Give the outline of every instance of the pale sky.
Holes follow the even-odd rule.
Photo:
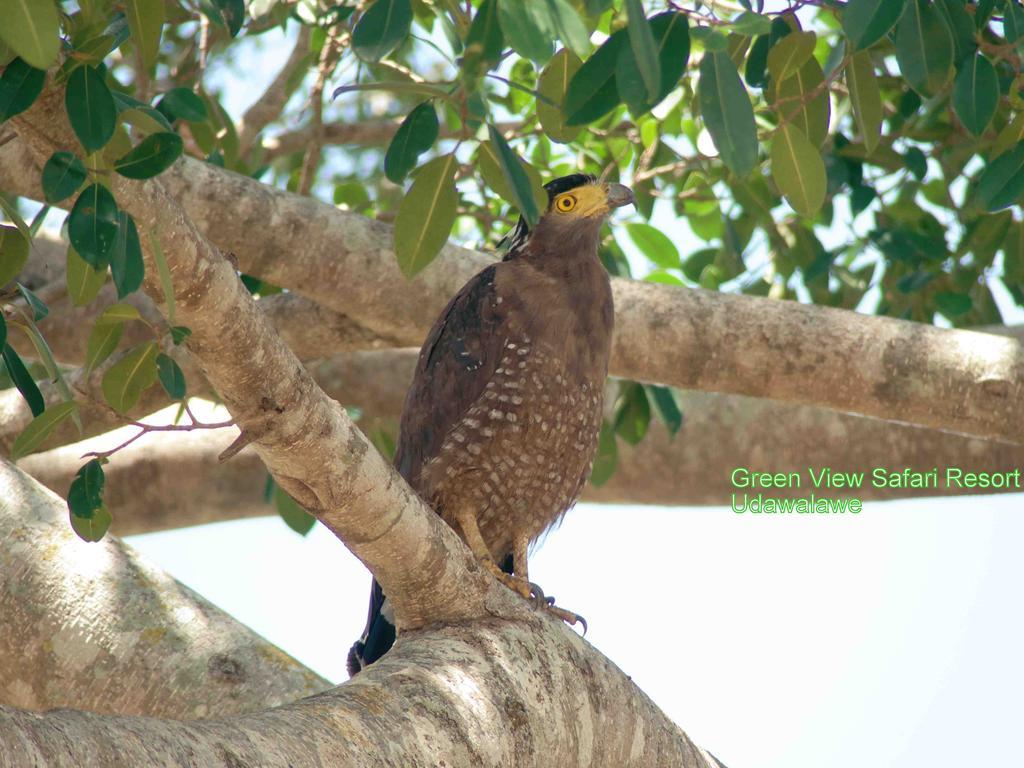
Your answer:
[[[726,508],[578,507],[546,542],[531,562],[531,576],[563,605],[587,617],[590,641],[629,674],[692,738],[733,768],[860,768],[1024,764],[1024,746],[1019,739],[1024,639],[1018,585],[1024,583],[1022,495],[866,503],[859,517],[739,517]],[[274,516],[130,538],[131,544],[179,579],[329,679],[343,681],[345,653],[364,623],[370,575],[321,525],[303,540]],[[245,57],[245,81],[228,88],[228,109],[237,116],[288,54],[280,35],[271,32],[260,55]],[[693,249],[682,226],[676,238],[684,255]]]
[[[580,505],[550,537],[531,562],[531,577],[561,603],[589,619],[588,640],[630,675],[689,735],[733,768],[865,768],[1024,764],[1024,749],[1019,738],[1020,691],[1024,689],[1024,629],[1018,587],[1024,582],[1022,495],[867,503],[857,517],[740,517],[725,507],[668,508]],[[343,682],[345,654],[364,624],[370,575],[322,525],[304,539],[270,517],[129,538],[131,544],[179,579],[329,679]]]

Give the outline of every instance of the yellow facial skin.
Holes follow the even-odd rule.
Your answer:
[[[561,194],[554,199],[551,206],[551,211],[563,215],[578,218],[584,218],[607,215],[610,211],[607,196],[606,184],[588,184]]]

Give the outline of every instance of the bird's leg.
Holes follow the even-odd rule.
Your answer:
[[[513,566],[515,575],[527,585],[530,593],[528,597],[538,607],[544,608],[565,622],[573,626],[578,623],[582,623],[585,634],[587,627],[587,622],[581,616],[556,606],[553,598],[546,597],[542,589],[537,585],[529,581],[527,555],[529,540],[525,535],[516,535],[513,541]]]
[[[478,561],[485,567],[500,581],[518,594],[528,599],[531,595],[528,583],[505,573],[496,563],[480,532],[475,511],[468,507],[461,507],[454,516],[462,531],[464,539]]]

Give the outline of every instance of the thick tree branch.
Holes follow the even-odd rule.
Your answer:
[[[394,341],[379,336],[347,317],[294,293],[280,293],[260,298],[257,304],[295,354],[302,360],[313,360],[344,352],[394,347]],[[145,294],[137,292],[119,300],[114,286],[108,281],[92,303],[82,307],[76,306],[65,297],[49,306],[49,315],[38,323],[57,361],[65,365],[78,366],[84,363],[87,341],[96,320],[107,307],[120,301],[136,307],[147,322],[160,324],[162,317],[150,298]],[[125,349],[152,338],[152,333],[142,323],[126,323],[120,346]],[[35,349],[25,335],[11,333],[10,341],[23,356],[36,357]]]
[[[345,542],[387,589],[400,628],[418,627],[429,621],[457,621],[493,613],[512,617],[530,614],[525,605],[481,570],[460,540],[409,488],[363,436],[337,403],[327,397],[277,334],[239,280],[232,265],[201,236],[159,180],[137,182],[115,176],[110,181],[121,205],[133,216],[140,231],[146,265],[145,290],[165,313],[153,243],[158,240],[168,264],[175,294],[176,322],[193,330],[186,344],[241,429],[245,442],[251,442],[279,484]],[[31,109],[13,120],[38,160],[74,143],[57,88],[45,91]]]
[[[113,177],[112,188],[140,229],[147,269],[146,291],[163,310],[153,242],[158,242],[169,267],[176,305],[175,323],[191,327],[188,347],[276,481],[337,534],[383,583],[403,635],[391,655],[336,692],[261,714],[202,724],[130,720],[65,711],[41,717],[15,710],[0,712],[0,740],[16,762],[77,765],[163,765],[187,761],[205,765],[242,764],[281,765],[318,761],[344,765],[434,765],[457,754],[486,765],[580,762],[596,766],[651,765],[706,766],[705,756],[619,671],[551,615],[533,610],[481,569],[455,534],[430,511],[353,426],[342,408],[320,390],[241,285],[231,264],[206,242],[159,180],[136,182]],[[58,89],[49,89],[14,123],[38,160],[73,144]],[[459,669],[458,676],[438,675],[438,669]],[[500,729],[511,717],[517,727]]]
[[[686,421],[674,439],[660,423],[653,422],[645,439],[635,448],[619,440],[618,469],[601,487],[586,486],[584,502],[669,505],[729,505],[732,500],[731,472],[736,466],[771,472],[797,472],[806,477],[807,468],[831,467],[838,471],[870,473],[875,467],[910,468],[923,471],[950,466],[970,471],[1011,471],[1024,465],[1024,448],[816,408],[729,395],[683,391],[679,397]],[[112,457],[107,469],[106,499],[115,517],[114,530],[123,535],[275,513],[263,498],[266,469],[254,451],[246,450],[224,465],[215,460],[233,438],[220,431],[151,435]],[[313,366],[314,376],[332,397],[362,410],[360,425],[364,431],[383,424],[393,436],[416,354],[413,350],[347,354]],[[19,465],[42,483],[63,495],[81,464],[86,446],[75,444],[25,458]],[[856,491],[828,491],[831,498],[850,496],[871,500],[980,493],[979,489],[962,488],[914,489],[874,488],[869,482]],[[773,489],[772,496],[806,495],[807,488]]]
[[[66,522],[64,503],[6,462],[0,462],[0,605],[4,618],[0,639],[0,722],[0,765],[82,768],[124,766],[288,766],[321,764],[337,766],[435,766],[447,763],[487,766],[577,764],[599,767],[648,766],[708,768],[714,764],[615,667],[560,623],[533,614],[518,622],[489,620],[405,633],[388,656],[344,686],[283,707],[232,717],[260,702],[270,706],[323,688],[320,680],[179,585],[143,563],[113,537],[92,545],[75,539]],[[38,708],[64,704],[101,711],[195,718],[215,715],[217,719],[198,722],[104,715],[62,708],[42,715],[10,707]],[[57,679],[74,678],[62,695]]]
[[[638,380],[808,404],[982,437],[1017,441],[1024,435],[1024,412],[1017,408],[1024,380],[1024,350],[1015,341],[818,306],[615,279],[616,321],[612,373]],[[186,158],[161,177],[201,230],[210,234],[220,246],[236,253],[244,270],[301,293],[349,316],[374,331],[407,344],[419,344],[435,314],[466,279],[488,261],[487,256],[453,246],[446,247],[437,261],[411,282],[401,276],[391,251],[391,227],[317,202],[269,188],[253,180]],[[6,156],[19,141],[0,149],[0,167],[7,165]],[[30,185],[14,180],[20,190]],[[291,259],[278,258],[291,249]]]
[[[112,535],[93,545],[79,540],[70,528],[66,503],[4,460],[0,460],[0,667],[0,703],[36,710],[73,706],[99,712],[182,718],[221,717],[281,704],[326,689],[331,684],[148,563]],[[0,736],[0,764],[9,765],[8,743]]]

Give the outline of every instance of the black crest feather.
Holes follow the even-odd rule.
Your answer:
[[[544,185],[548,198],[549,206],[555,197],[563,193],[579,187],[597,182],[597,177],[593,175],[577,173],[557,178]],[[498,243],[498,249],[504,249],[506,253],[503,260],[511,258],[520,247],[524,246],[529,237],[530,229],[525,219],[521,215],[513,230]]]

